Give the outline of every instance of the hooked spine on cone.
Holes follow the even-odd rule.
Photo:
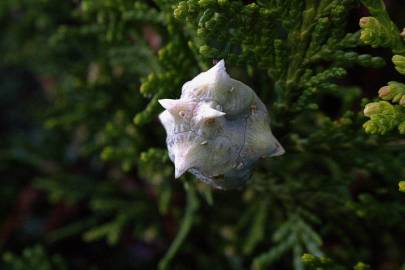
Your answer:
[[[277,156],[284,153],[284,149],[272,133],[270,127],[270,121],[266,107],[251,88],[239,81],[232,79],[225,70],[225,62],[221,60],[209,70],[201,73],[183,85],[180,99],[162,99],[158,101],[165,110],[158,116],[166,131],[169,156],[175,165],[175,177],[178,178],[188,170],[203,181],[216,187],[224,189],[240,187],[248,181],[253,163],[260,158],[268,156]]]

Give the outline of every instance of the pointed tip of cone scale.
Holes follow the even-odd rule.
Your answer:
[[[158,101],[161,106],[167,110],[169,110],[174,107],[177,103],[177,100],[175,99],[159,99]]]
[[[196,115],[197,122],[200,122],[204,120],[216,118],[226,115],[227,114],[223,112],[215,109],[211,107],[207,104],[201,104],[203,105],[199,107],[197,112]]]
[[[188,164],[181,159],[175,159],[175,177],[176,179],[182,176],[190,167]]]
[[[223,69],[221,68],[225,69],[225,63],[224,59],[222,59],[216,63],[215,66],[215,67],[219,68]]]
[[[278,142],[276,142],[276,149],[274,150],[273,151],[270,155],[271,156],[279,156],[284,154],[285,152],[285,150],[282,145]]]

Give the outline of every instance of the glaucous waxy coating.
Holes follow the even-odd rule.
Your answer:
[[[162,99],[158,102],[166,109],[158,116],[167,133],[167,143],[170,159],[175,163],[175,177],[177,178],[189,171],[203,181],[217,188],[228,189],[243,186],[250,178],[252,165],[261,157],[276,156],[283,154],[285,150],[273,135],[270,128],[270,121],[266,107],[251,88],[239,81],[233,79],[227,74],[223,59],[207,71],[201,73],[191,80],[183,85],[180,99]]]

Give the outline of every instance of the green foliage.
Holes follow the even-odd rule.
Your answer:
[[[3,259],[10,268],[14,270],[66,270],[68,269],[66,264],[63,260],[61,256],[58,255],[48,256],[44,250],[42,246],[36,246],[24,249],[20,257],[11,253],[6,253],[3,255]]]
[[[287,103],[294,113],[298,113],[306,109],[315,108],[314,97],[317,91],[337,88],[333,81],[345,75],[343,67],[358,63],[367,66],[379,67],[383,63],[382,59],[377,57],[373,58],[366,54],[359,55],[355,52],[348,50],[358,44],[356,38],[358,34],[344,33],[345,17],[355,1],[322,1],[318,4],[311,1],[275,1],[254,3],[245,5],[238,1],[214,1],[210,2],[189,0],[180,2],[174,12],[175,17],[185,22],[188,32],[198,33],[189,43],[193,48],[198,48],[203,60],[214,58],[218,59],[225,58],[228,62],[240,65],[247,64],[250,68],[257,67],[266,71],[275,83],[274,91],[278,94],[274,108],[275,113],[291,113],[286,110]],[[315,64],[326,60],[332,62],[334,67],[326,69],[318,66],[314,70]],[[229,31],[219,31],[225,27]],[[305,11],[300,14],[303,7]]]
[[[330,259],[326,257],[317,257],[307,253],[302,256],[302,261],[307,268],[305,269],[312,270],[341,270],[348,269],[338,264],[337,264]],[[351,269],[356,270],[369,270],[370,268],[369,266],[361,262],[359,262]]]
[[[364,0],[364,3],[374,17],[364,17],[360,19],[360,27],[362,28],[360,40],[364,43],[376,47],[385,47],[391,49],[394,54],[392,60],[398,72],[404,75],[405,44],[398,29],[389,17],[382,0]],[[403,97],[405,92],[405,86],[401,83],[393,81],[388,83],[388,86],[382,87],[379,91],[379,96],[384,100],[390,100],[394,103],[399,103],[399,105],[392,105],[387,102],[369,103],[364,110],[364,115],[371,118],[364,124],[364,128],[367,133],[374,134],[384,134],[398,127],[399,134],[405,134],[405,98]]]
[[[322,239],[299,215],[292,215],[289,219],[276,230],[273,235],[273,241],[276,243],[269,252],[267,252],[256,257],[253,263],[253,269],[268,269],[269,265],[271,264],[285,253],[292,249],[293,255],[294,269],[303,269],[300,258],[304,248],[307,250],[319,255],[322,254],[320,247],[322,244]],[[316,217],[310,216],[311,218],[316,220]]]
[[[404,84],[393,80],[379,90],[380,100],[367,104],[364,113],[358,111],[367,92],[352,76],[369,76],[364,71],[380,72],[386,60],[357,49],[361,46],[383,47],[391,49],[396,70],[404,76],[405,50],[399,31],[389,17],[382,1],[364,1],[372,16],[361,20],[360,27],[348,24],[360,3],[355,0],[230,1],[226,0],[118,0],[53,1],[49,0],[2,0],[0,4],[1,57],[0,64],[1,113],[6,112],[1,118],[0,165],[2,180],[0,215],[6,226],[0,228],[0,249],[18,251],[34,242],[44,243],[44,248],[29,249],[21,257],[6,255],[7,264],[17,269],[65,269],[57,256],[47,256],[45,251],[56,247],[74,269],[250,269],[349,269],[357,261],[367,262],[375,269],[399,269],[403,264],[405,207],[403,193],[398,192],[398,181],[405,176],[403,137],[405,131]],[[272,129],[287,151],[283,156],[259,161],[249,184],[243,190],[222,192],[211,189],[190,176],[173,182],[173,167],[167,154],[164,131],[156,117],[162,110],[156,100],[162,98],[178,98],[184,83],[222,58],[226,61],[229,74],[252,87],[266,105],[272,118]],[[31,77],[12,76],[12,69],[26,71]],[[358,263],[355,270],[367,269],[366,264]],[[371,137],[368,133],[385,135]],[[370,118],[364,125],[364,115]],[[402,181],[399,190],[404,190]]]

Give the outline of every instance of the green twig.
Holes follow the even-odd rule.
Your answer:
[[[175,238],[167,252],[164,256],[159,263],[159,270],[166,270],[169,266],[174,257],[189,233],[193,224],[195,219],[195,215],[199,207],[198,199],[196,195],[195,190],[193,185],[189,185],[186,181],[184,185],[187,194],[187,198],[185,214],[180,226],[180,228]]]

